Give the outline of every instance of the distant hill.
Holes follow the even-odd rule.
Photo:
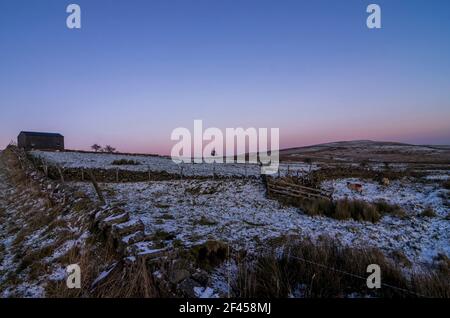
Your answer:
[[[286,161],[295,161],[309,159],[316,161],[349,162],[371,161],[376,162],[405,162],[450,164],[450,146],[422,145],[414,145],[396,142],[375,141],[367,140],[354,140],[352,141],[341,141],[280,150],[280,159]]]

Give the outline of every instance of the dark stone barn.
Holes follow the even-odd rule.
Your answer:
[[[18,147],[27,150],[35,149],[46,150],[64,150],[64,138],[61,134],[55,133],[34,132],[30,132],[22,131],[18,136]]]

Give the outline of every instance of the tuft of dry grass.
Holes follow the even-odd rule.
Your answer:
[[[369,203],[365,202],[361,200],[355,200],[351,201],[346,199],[337,201],[334,212],[335,213],[330,216],[338,220],[353,219],[359,221],[369,221],[375,223],[381,219],[381,215],[378,211],[375,206]]]
[[[171,233],[167,232],[163,230],[157,230],[152,234],[151,239],[155,241],[164,241],[173,240],[175,237],[175,235]]]
[[[385,257],[382,252],[377,249],[358,249],[340,246],[330,239],[327,239],[315,244],[306,240],[289,244],[285,247],[281,257],[273,251],[269,252],[253,260],[248,260],[240,263],[235,289],[238,297],[284,298],[292,295],[301,297],[322,298],[348,297],[357,295],[361,297],[367,296],[388,298],[395,297],[441,297],[448,298],[450,294],[450,277],[441,271],[421,273],[415,273],[410,276],[405,275],[401,268]],[[378,264],[381,268],[382,288],[378,289],[369,289],[366,284],[366,279],[368,275],[366,271],[369,264]],[[387,286],[398,286],[398,290]]]
[[[118,159],[120,160],[115,160],[110,164],[113,165],[138,165],[141,164],[137,161],[133,160],[122,159]]]
[[[408,258],[401,250],[394,250],[390,255],[393,260],[397,263],[402,265],[408,268],[410,268],[412,265],[411,261]]]
[[[388,203],[384,200],[378,200],[373,203],[378,211],[381,215],[391,215],[399,217],[406,217],[406,213],[404,209],[402,209],[399,205],[395,204],[390,204]]]
[[[301,208],[307,215],[314,216],[325,216],[339,220],[353,219],[359,221],[377,222],[385,215],[392,215],[400,217],[405,217],[406,213],[402,208],[397,205],[392,205],[384,201],[379,201],[372,203],[366,202],[362,200],[354,200],[344,199],[333,201],[321,198],[313,199],[288,198],[288,197],[276,195],[275,198],[282,203],[296,206]]]
[[[425,217],[432,218],[437,216],[436,212],[430,207],[428,207],[426,208],[422,211],[420,215],[421,217]]]
[[[46,292],[48,297],[64,298],[81,297],[116,297],[120,298],[135,297],[157,297],[158,293],[144,259],[132,264],[125,264],[122,260],[116,261],[120,258],[112,246],[105,246],[97,242],[99,238],[90,240],[87,245],[82,248],[75,246],[65,255],[58,260],[62,265],[77,264],[81,267],[81,289],[71,289],[67,288],[65,280],[51,282],[47,285]],[[102,280],[94,285],[93,284],[102,272],[111,269],[110,273]]]

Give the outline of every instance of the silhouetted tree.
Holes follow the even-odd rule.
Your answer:
[[[101,148],[101,146],[95,143],[95,144],[92,145],[91,148],[92,149],[96,152],[98,152]]]
[[[107,145],[104,147],[104,151],[108,153],[112,153],[116,151],[116,148],[113,147],[109,145]]]

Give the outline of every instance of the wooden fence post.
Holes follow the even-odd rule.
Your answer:
[[[116,181],[118,184],[119,180],[119,170],[117,167],[116,172]]]
[[[84,170],[85,169],[81,168],[81,180],[84,181]]]
[[[152,180],[151,179],[151,172],[150,165],[148,165],[148,181]]]
[[[105,200],[101,192],[100,188],[97,183],[93,173],[91,170],[88,170],[87,172],[90,178],[96,192],[100,201],[103,203],[105,203]]]

